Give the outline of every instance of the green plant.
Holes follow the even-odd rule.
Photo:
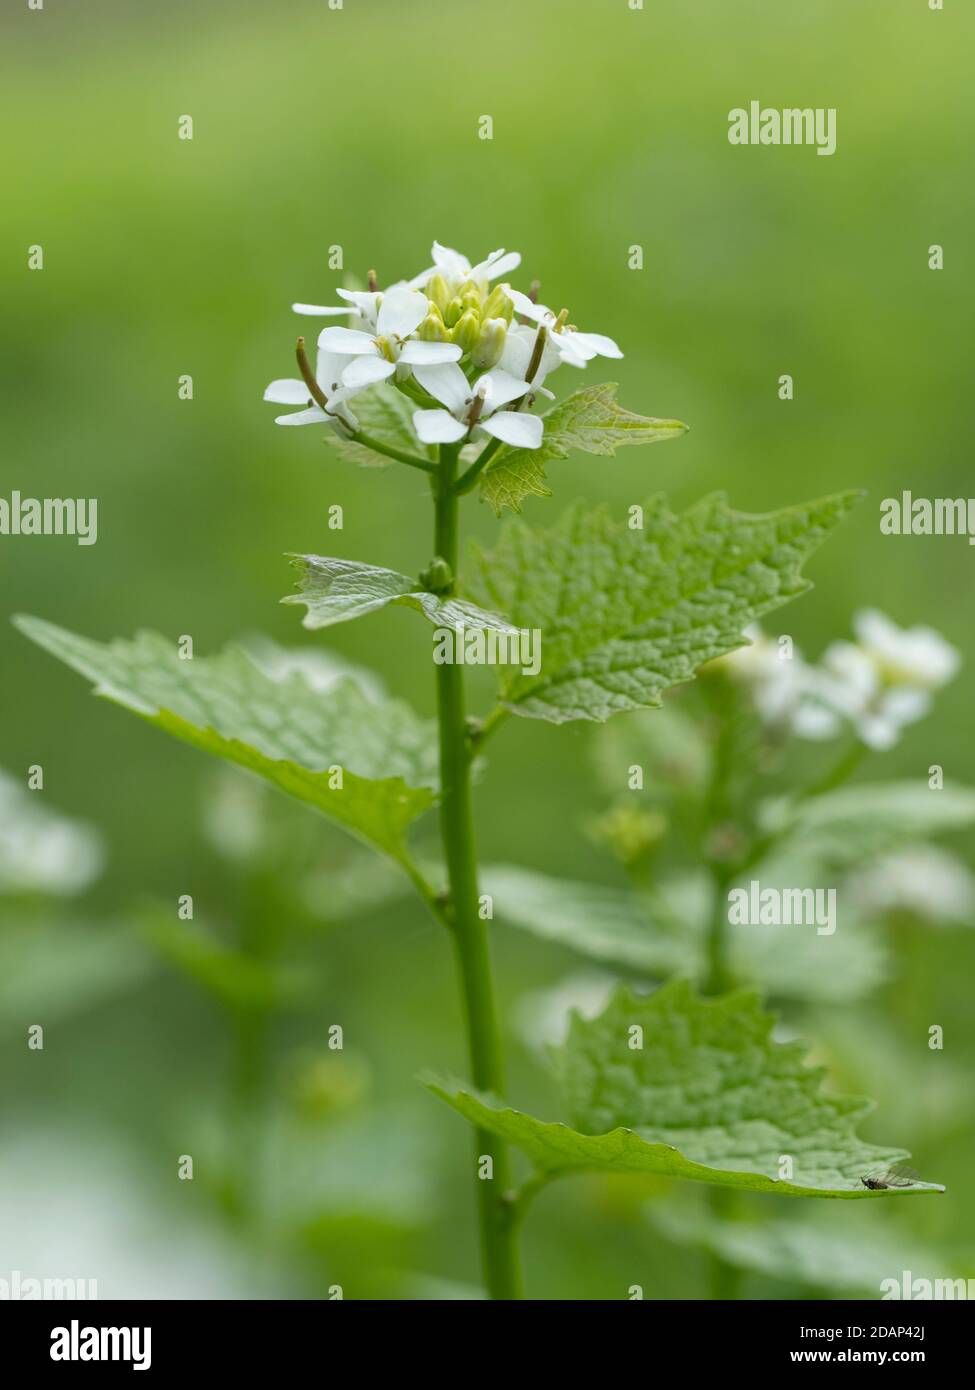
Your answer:
[[[299,590],[284,601],[305,605],[305,627],[317,630],[392,604],[412,609],[433,626],[437,721],[430,725],[402,703],[369,695],[353,677],[318,692],[298,673],[274,676],[237,650],[199,659],[154,634],[104,646],[33,618],[18,619],[22,631],[95,682],[97,690],[177,737],[250,770],[320,811],[399,866],[452,940],[457,957],[473,1085],[430,1079],[431,1089],[471,1121],[485,1287],[493,1298],[522,1297],[519,1228],[532,1197],[553,1178],[580,1171],[652,1173],[729,1188],[851,1200],[936,1190],[931,1183],[868,1191],[862,1176],[906,1155],[866,1144],[854,1132],[866,1103],[822,1093],[820,1072],[803,1066],[804,1047],[772,1040],[772,1021],[749,992],[732,991],[725,892],[764,840],[720,842],[729,817],[730,733],[716,744],[700,858],[711,874],[712,906],[700,979],[709,999],[680,979],[645,997],[621,988],[596,1020],[575,1019],[557,1064],[572,1124],[548,1124],[506,1106],[502,1043],[490,958],[491,895],[482,895],[474,833],[472,767],[511,715],[560,724],[661,707],[663,693],[744,644],[744,629],[810,587],[801,566],[851,508],[851,493],[756,516],[735,512],[717,495],[676,516],[658,496],[616,518],[608,508],[576,505],[549,531],[512,521],[493,550],[472,552],[465,572],[460,557],[460,505],[475,490],[497,512],[549,494],[545,469],[575,450],[610,457],[622,445],[677,439],[685,426],[624,411],[609,384],[581,388],[540,416],[535,410],[556,367],[622,355],[612,339],[584,332],[500,279],[519,263],[499,251],[477,266],[435,243],[433,267],[405,285],[340,292],[342,306],[294,306],[303,315],[349,315],[356,326],[323,329],[313,370],[301,337],[296,348],[300,378],[273,381],[265,398],[299,408],[279,423],[325,426],[342,455],[367,466],[395,461],[429,476],[433,514],[432,547],[417,579],[364,562],[298,556]],[[463,667],[473,661],[499,665],[498,703],[481,718],[467,713]],[[419,864],[407,840],[413,823],[437,806],[443,851],[442,881]],[[508,1152],[512,1144],[529,1156],[533,1172],[516,1182]],[[841,705],[836,689],[823,685],[814,698]],[[777,825],[761,831],[777,843],[784,833]],[[682,971],[679,931],[671,943]]]

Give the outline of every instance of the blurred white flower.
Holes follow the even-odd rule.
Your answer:
[[[430,366],[417,366],[414,371],[415,378],[431,396],[442,403],[445,409],[417,410],[412,418],[418,437],[424,443],[455,442],[465,437],[471,428],[472,411],[476,416],[475,433],[482,431],[515,447],[537,448],[542,441],[543,429],[541,418],[525,413],[500,409],[505,405],[524,396],[529,390],[528,383],[498,369],[483,375],[472,385],[456,362]]]
[[[572,974],[552,988],[531,992],[519,999],[516,1010],[516,1025],[523,1040],[532,1049],[542,1052],[549,1046],[562,1044],[567,1036],[572,1012],[577,1011],[583,1018],[590,1019],[599,1015],[606,1006],[618,982],[615,977],[595,972]]]
[[[857,642],[834,642],[825,652],[814,690],[824,705],[852,723],[860,740],[874,750],[885,750],[895,745],[904,727],[924,717],[931,709],[932,693],[953,677],[960,664],[960,654],[932,628],[901,629],[877,610],[863,610],[855,615],[853,624]]]
[[[858,641],[874,663],[878,671],[889,684],[927,689],[938,689],[954,677],[960,667],[960,654],[934,629],[927,627],[901,629],[882,613],[876,610],[862,610],[854,616],[853,625]]]
[[[201,809],[201,829],[206,839],[226,859],[252,865],[265,844],[266,786],[245,775],[239,769],[220,765],[205,784]]]
[[[787,657],[755,624],[744,630],[752,643],[720,659],[722,666],[749,685],[757,712],[765,724],[813,740],[830,739],[842,730],[844,720],[852,725],[859,739],[870,748],[883,751],[895,745],[904,726],[923,718],[931,708],[933,692],[953,677],[960,663],[959,653],[931,628],[902,629],[877,610],[863,610],[854,615],[853,625],[857,641],[832,642],[817,665],[807,663],[795,647]]]
[[[746,627],[744,634],[750,639],[750,645],[737,650],[720,659],[721,664],[732,676],[748,684],[757,714],[766,726],[812,740],[832,739],[839,731],[841,723],[832,711],[814,698],[816,679],[814,671],[803,659],[797,648],[791,647],[788,654],[757,625]]]
[[[36,892],[64,896],[80,893],[100,874],[104,860],[100,836],[91,828],[49,809],[43,802],[44,792],[27,790],[25,785],[0,770],[0,893]]]
[[[845,890],[862,913],[877,913],[904,910],[926,920],[975,924],[975,875],[955,856],[935,846],[921,844],[907,847],[881,858],[849,878]]]

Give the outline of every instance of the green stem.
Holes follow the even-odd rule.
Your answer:
[[[510,715],[510,710],[499,704],[478,724],[471,735],[471,741],[478,754],[487,740]]]
[[[734,753],[734,732],[731,718],[722,703],[723,686],[713,686],[708,683],[705,687],[706,694],[711,702],[715,727],[710,783],[705,806],[704,849],[711,876],[713,897],[706,944],[707,966],[704,989],[707,994],[721,994],[731,987],[732,978],[728,957],[727,889],[734,873],[727,861],[715,857],[709,839],[725,824],[730,823],[732,818],[731,789]]]
[[[866,744],[856,741],[821,778],[814,782],[798,795],[797,800],[803,801],[817,797],[837,788],[845,783],[860,766],[868,751]]]
[[[433,475],[437,473],[437,467],[432,463],[381,442],[361,430],[357,430],[352,436],[352,442],[359,444],[373,451],[405,464]]]
[[[261,1007],[241,1005],[232,1015],[233,1036],[230,1147],[228,1204],[234,1219],[243,1226],[257,1227],[261,1217],[263,1149],[266,1124],[265,1112],[270,1066],[270,1016]],[[276,920],[276,905],[272,880],[263,868],[259,867],[249,875],[245,885],[246,907],[243,911],[240,949],[250,959],[263,965],[273,958],[274,940],[268,925]]]
[[[480,917],[471,792],[471,756],[468,746],[462,665],[445,662],[436,666],[441,786],[440,824],[450,889],[450,921],[455,941],[473,1081],[478,1088],[501,1095],[504,1088],[501,1047],[487,927]],[[511,1201],[511,1178],[506,1146],[496,1136],[475,1128],[475,1181],[480,1225],[482,1257],[486,1290],[492,1299],[520,1299],[522,1294],[517,1232]],[[459,448],[442,445],[439,476],[435,491],[436,512],[434,553],[444,558],[455,575],[458,567],[458,506],[455,484]],[[490,1159],[491,1177],[481,1177],[484,1158]]]
[[[713,1301],[737,1301],[740,1296],[742,1281],[742,1271],[740,1267],[730,1263],[714,1250],[707,1254],[709,1298]],[[715,1219],[724,1222],[732,1218],[737,1205],[738,1193],[731,1189],[717,1186],[708,1189],[708,1204]]]
[[[713,900],[707,939],[707,972],[704,984],[704,992],[709,995],[722,994],[732,987],[733,979],[728,960],[728,908],[727,889],[732,876],[719,867],[712,865],[712,882]]]

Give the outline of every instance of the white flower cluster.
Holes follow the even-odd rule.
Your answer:
[[[264,393],[264,400],[303,408],[277,417],[279,425],[300,425],[328,422],[355,434],[359,425],[349,403],[361,391],[387,380],[416,403],[412,424],[422,444],[454,443],[485,434],[514,448],[538,448],[543,438],[542,420],[529,412],[535,396],[550,395],[543,382],[562,363],[583,368],[594,356],[623,357],[615,341],[600,334],[584,333],[567,323],[567,311],[557,314],[506,283],[491,284],[518,267],[521,255],[498,250],[473,267],[458,251],[433,243],[433,265],[409,281],[366,291],[336,290],[341,306],[293,305],[297,314],[324,317],[349,316],[349,324],[324,328],[318,337],[314,392],[309,379],[274,380]]]
[[[41,796],[28,791],[22,783],[0,770],[0,895],[39,893],[67,896],[83,892],[100,874],[104,859],[101,841],[96,832],[85,824],[67,818],[43,805]]]
[[[955,922],[970,926],[975,925],[975,878],[965,864],[954,855],[932,845],[906,845],[853,874],[847,882],[845,890],[862,915],[903,911],[924,920],[938,922]]]
[[[755,626],[745,631],[753,643],[723,659],[729,671],[749,685],[757,711],[765,724],[810,739],[829,739],[851,725],[860,741],[873,750],[886,750],[895,745],[903,728],[929,713],[934,692],[953,678],[961,661],[958,651],[930,627],[902,629],[877,610],[862,610],[853,617],[856,640],[831,643],[816,666],[805,662],[797,649],[786,655]]]

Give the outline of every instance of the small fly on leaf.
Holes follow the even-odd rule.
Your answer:
[[[863,1186],[870,1190],[882,1190],[890,1188],[909,1187],[921,1182],[919,1174],[912,1168],[902,1163],[897,1163],[887,1168],[879,1170],[860,1179]]]

